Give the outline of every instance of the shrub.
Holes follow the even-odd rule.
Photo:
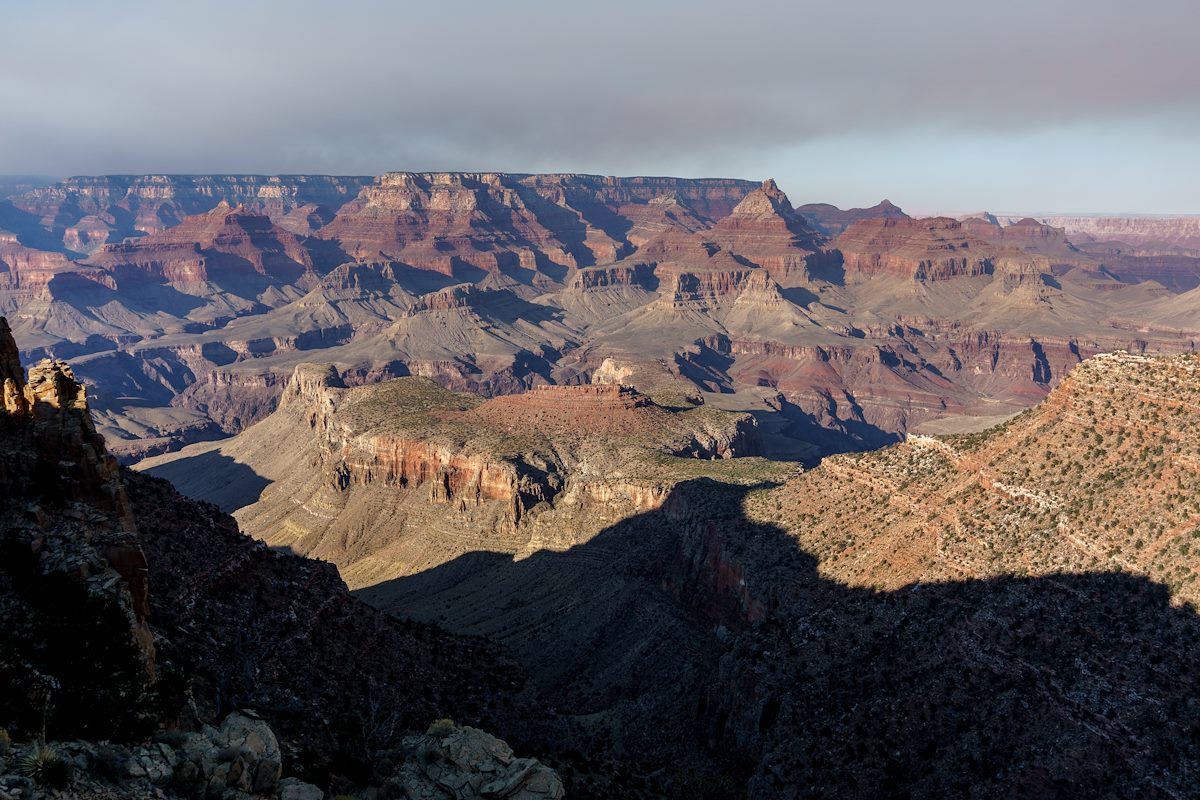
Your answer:
[[[440,739],[450,735],[455,731],[456,727],[453,721],[449,719],[439,719],[432,722],[427,730],[427,735]]]
[[[39,784],[58,789],[63,789],[71,783],[74,775],[74,766],[70,761],[60,756],[54,748],[46,746],[39,746],[16,761],[15,768],[17,773],[33,780]]]
[[[11,738],[6,728],[0,727],[0,756],[7,755],[11,747]]]

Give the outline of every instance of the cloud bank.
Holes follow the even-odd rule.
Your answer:
[[[984,4],[927,0],[917,3],[865,0],[834,2],[562,2],[445,0],[437,4],[349,0],[327,2],[214,1],[197,4],[137,2],[46,2],[6,10],[0,41],[0,173],[283,172],[377,173],[391,169],[481,169],[777,177],[800,199],[852,200],[869,191],[869,164],[880,182],[862,201],[888,194],[921,205],[1038,203],[1049,195],[1057,204],[1131,201],[1150,210],[1200,211],[1200,164],[1189,139],[1200,122],[1200,50],[1194,44],[1200,8],[1193,0],[1011,2]],[[1126,183],[1098,187],[1109,168]],[[941,176],[952,162],[959,181],[950,187]],[[1064,194],[1049,179],[1074,182],[1078,190]],[[1027,176],[1027,185],[1014,185],[1013,168]]]

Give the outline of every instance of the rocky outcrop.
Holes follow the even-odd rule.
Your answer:
[[[28,401],[25,396],[25,372],[20,360],[20,355],[6,318],[0,317],[0,387],[2,387],[2,410],[9,415],[24,415],[28,410]]]
[[[406,738],[403,746],[414,754],[405,760],[398,771],[384,786],[384,791],[394,791],[411,800],[470,800],[497,797],[519,800],[558,800],[566,796],[559,776],[535,759],[517,758],[504,742],[469,726],[457,726],[446,719],[433,724],[426,735]]]
[[[658,285],[654,272],[654,265],[650,263],[635,263],[579,269],[569,285],[570,289],[581,291],[614,287],[639,287],[652,290]]]
[[[538,386],[523,394],[493,398],[468,412],[469,416],[487,425],[510,431],[536,430],[545,434],[569,435],[585,432],[589,435],[643,434],[658,430],[667,423],[668,413],[653,403],[648,397],[630,386],[611,385]]]
[[[766,270],[731,262],[723,268],[713,265],[692,267],[684,263],[660,264],[654,271],[660,282],[658,303],[675,307],[708,308],[725,301],[731,301],[745,292],[763,291],[774,284]]]
[[[18,744],[0,755],[0,796],[8,800],[38,800],[66,796],[90,799],[117,796],[131,800],[190,797],[208,800],[323,800],[328,795],[319,787],[295,777],[283,777],[285,762],[275,732],[257,713],[247,710],[230,713],[218,726],[204,725],[199,731],[163,733],[150,742],[133,746],[83,741]],[[561,800],[565,795],[560,776],[534,758],[518,758],[504,741],[475,728],[439,719],[422,735],[410,735],[398,743],[398,749],[378,752],[378,765],[367,790],[381,796],[424,800],[506,798],[517,800]],[[41,751],[43,760],[64,765],[50,777],[22,775],[23,766]]]
[[[8,699],[4,717],[26,726],[38,721],[59,733],[94,732],[106,724],[122,730],[136,730],[143,723],[155,670],[155,649],[148,623],[149,593],[146,560],[139,543],[115,459],[108,455],[90,420],[85,391],[64,362],[45,361],[32,368],[26,381],[6,319],[0,317],[0,376],[4,394],[0,417],[0,493],[6,498],[0,516],[0,615],[13,622],[0,633],[0,689]]]

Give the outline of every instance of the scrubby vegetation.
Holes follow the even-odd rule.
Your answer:
[[[15,771],[41,785],[55,789],[64,789],[69,786],[74,776],[74,766],[70,761],[60,755],[52,746],[37,746],[30,752],[19,758],[15,766]]]
[[[1200,602],[1200,563],[1196,559],[1200,520],[1200,435],[1194,420],[1200,411],[1199,361],[1190,356],[1154,358],[1113,354],[1083,363],[1044,404],[985,432],[944,438],[920,437],[876,453],[836,457],[769,497],[753,499],[747,506],[753,517],[786,527],[820,560],[822,572],[856,584],[893,588],[915,581],[1010,574],[1037,575],[1061,571],[1123,570],[1147,575],[1169,586],[1179,601]]]

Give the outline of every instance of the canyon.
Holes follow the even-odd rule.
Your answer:
[[[1195,684],[1198,527],[1195,418],[1200,409],[1199,361],[1191,354],[1154,357],[1123,352],[1086,358],[1037,406],[982,432],[914,436],[877,452],[829,456],[814,468],[761,458],[745,417],[727,412],[705,419],[702,406],[665,408],[632,389],[611,386],[552,387],[491,399],[449,392],[419,377],[345,389],[332,367],[299,366],[277,412],[226,442],[193,445],[139,465],[196,497],[225,504],[248,533],[276,547],[332,561],[361,599],[384,611],[496,642],[529,671],[532,686],[561,716],[563,735],[651,772],[667,761],[695,759],[697,741],[715,775],[755,797],[931,795],[982,787],[990,794],[1125,794],[1151,782],[1169,796],[1185,796],[1200,760],[1186,733]],[[593,776],[571,771],[573,792],[604,797]]]
[[[314,176],[159,176],[74,178],[38,188],[19,183],[0,205],[0,299],[27,358],[61,357],[93,388],[92,407],[115,456],[126,462],[236,433],[273,412],[297,363],[333,363],[347,385],[422,375],[449,389],[499,397],[539,386],[593,383],[615,373],[651,397],[700,396],[716,408],[752,414],[771,430],[768,454],[811,462],[825,453],[879,446],[912,431],[967,430],[1020,411],[1043,397],[1072,365],[1092,354],[1120,349],[1151,353],[1189,352],[1199,325],[1187,294],[1200,285],[1200,251],[1189,249],[1189,218],[1129,222],[1146,234],[1129,242],[1096,238],[1132,230],[1115,225],[1077,234],[1033,218],[911,218],[891,202],[845,211],[814,202],[796,208],[773,181],[473,173],[389,173],[377,178]]]
[[[185,673],[194,721],[214,728],[243,706],[268,721],[297,777],[328,788],[394,785],[417,769],[401,742],[435,754],[462,740],[525,763],[479,737],[492,730],[545,767],[535,785],[581,797],[996,795],[1122,795],[1151,784],[1162,797],[1186,796],[1200,762],[1189,733],[1196,621],[1192,440],[1200,258],[1186,218],[1092,225],[1040,217],[911,217],[889,201],[865,209],[794,203],[773,181],[477,173],[328,176],[155,176],[70,179],[46,186],[16,185],[0,206],[0,310],[12,323],[0,332],[10,468],[0,477],[21,499],[43,486],[53,495],[5,516],[9,539],[36,552],[41,529],[105,589],[106,626],[135,649],[117,665],[124,685],[157,686],[159,672]],[[386,750],[363,741],[383,702],[398,709]],[[154,726],[140,708],[127,720],[132,738]]]

